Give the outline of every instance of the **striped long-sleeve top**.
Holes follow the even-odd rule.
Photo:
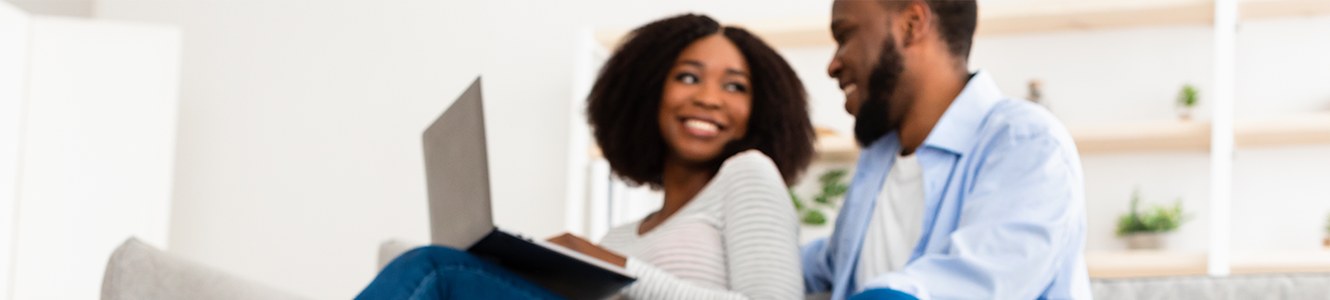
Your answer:
[[[803,299],[803,283],[797,241],[798,228],[795,211],[779,171],[769,157],[754,149],[736,155],[726,160],[715,177],[687,204],[661,224],[642,235],[638,235],[639,221],[611,229],[601,241],[603,247],[628,255],[627,270],[639,279],[619,292],[622,296],[638,299]]]

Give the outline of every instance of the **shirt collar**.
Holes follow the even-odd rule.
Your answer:
[[[961,155],[967,154],[977,141],[976,137],[989,112],[1003,97],[1000,91],[987,71],[981,70],[973,75],[961,92],[944,113],[924,141],[923,145],[941,149]]]

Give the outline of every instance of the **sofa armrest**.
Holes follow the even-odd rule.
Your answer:
[[[261,300],[294,300],[303,298],[190,261],[163,252],[134,238],[131,238],[114,251],[107,266],[102,287],[101,300],[161,299],[238,300],[242,299]]]
[[[404,253],[418,247],[424,246],[426,244],[409,242],[396,239],[391,239],[381,243],[378,255],[378,269],[381,270],[394,259]]]

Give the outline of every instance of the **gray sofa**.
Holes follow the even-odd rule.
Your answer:
[[[1220,278],[1214,278],[1206,276],[1188,277],[1167,277],[1093,280],[1091,286],[1095,299],[1127,299],[1150,300],[1180,299],[1213,300],[1276,299],[1315,299],[1319,300],[1330,299],[1330,273],[1307,273],[1305,274],[1283,274],[1237,275]]]
[[[102,300],[152,299],[182,299],[227,300],[231,299],[276,300],[293,300],[302,298],[192,262],[170,255],[132,238],[115,251],[108,264],[103,285]],[[1199,277],[1170,277],[1092,280],[1091,287],[1096,300],[1167,300],[1171,299],[1220,300],[1268,299],[1275,300],[1330,300],[1330,273],[1301,274],[1237,275],[1223,278]],[[399,255],[422,244],[390,239],[380,245],[378,261],[380,269]]]

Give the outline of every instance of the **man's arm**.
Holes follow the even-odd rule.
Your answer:
[[[950,236],[950,248],[944,253],[926,254],[911,262],[901,271],[889,273],[865,282],[865,289],[886,288],[907,293],[920,299],[1035,299],[1048,287],[1060,266],[1059,255],[1069,247],[1076,247],[1084,235],[1083,184],[1075,161],[1053,136],[1036,135],[1028,138],[1006,136],[989,143],[986,155],[982,155],[979,169],[974,171],[975,181],[963,200],[956,229]]]
[[[801,247],[801,262],[804,280],[805,294],[814,294],[828,292],[831,290],[833,282],[832,280],[833,274],[831,270],[831,259],[827,247],[827,238],[823,237],[813,241]]]

